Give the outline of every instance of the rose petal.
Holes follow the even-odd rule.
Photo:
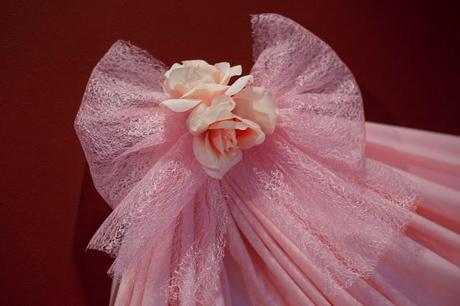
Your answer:
[[[204,103],[197,106],[190,114],[187,120],[187,125],[189,130],[193,135],[197,135],[203,132],[208,129],[209,125],[217,121],[232,119],[234,116],[231,112],[235,106],[234,102],[229,96],[222,95],[214,98],[210,106],[205,105]]]
[[[240,121],[228,120],[222,120],[224,121],[219,121],[214,123],[209,126],[209,129],[233,129],[244,130],[248,128],[248,126],[244,123]]]
[[[220,96],[217,96],[212,100],[211,105],[212,106],[217,108],[218,107],[220,108],[223,107],[227,108],[232,111],[236,104],[232,98],[226,95],[218,95]]]
[[[234,82],[227,90],[225,93],[226,95],[230,96],[234,95],[243,89],[249,82],[253,80],[253,78],[251,75],[247,75],[242,77],[241,77]]]
[[[234,66],[230,68],[229,77],[241,75],[242,73],[242,67],[241,65],[238,65]]]
[[[220,83],[220,71],[214,65],[210,65],[210,64],[203,60],[186,60],[181,62],[185,65],[185,67],[197,68],[207,70],[213,77],[213,82],[211,83]]]
[[[218,129],[220,130],[208,131],[209,138],[214,147],[215,148],[221,153],[223,153],[225,150],[225,145],[224,140],[222,136],[222,130]]]
[[[168,78],[172,70],[176,70],[175,69],[183,67],[184,66],[178,63],[174,63],[171,67],[167,72],[166,71],[164,75],[167,79]]]
[[[222,179],[226,172],[230,169],[242,159],[242,152],[239,150],[232,152],[228,154],[219,154],[213,147],[209,140],[208,133],[204,133],[204,134],[194,137],[193,142],[193,150],[195,157],[200,163],[203,167],[206,173],[210,176],[216,179]]]
[[[241,65],[230,67],[229,63],[225,62],[226,63],[219,63],[215,65],[221,72],[221,76],[220,83],[226,85],[233,76],[238,76],[242,74],[242,69]]]
[[[223,81],[225,77],[226,76],[228,75],[231,68],[229,63],[227,62],[220,62],[213,65],[219,70],[220,74],[219,83],[222,84],[226,85],[228,83],[224,83]]]
[[[264,88],[258,87],[249,87],[244,89],[234,96],[233,97],[236,103],[236,106],[234,112],[237,116],[245,118],[257,123],[267,135],[274,132],[278,113],[276,105],[276,101],[270,92]]]
[[[227,90],[228,86],[220,84],[211,84],[213,83],[208,84],[200,83],[182,96],[182,98],[186,98],[201,99],[205,101],[211,101],[215,96],[223,94],[226,90]]]
[[[168,94],[173,98],[177,98],[181,97],[192,89],[200,84],[215,83],[216,73],[217,69],[212,66],[206,67],[196,66],[192,66],[188,66],[180,67],[170,71],[169,75],[166,79],[164,85],[164,91]]]
[[[262,130],[258,124],[249,120],[245,119],[239,118],[247,127],[247,129],[237,131],[237,137],[238,145],[241,149],[245,150],[262,143],[265,141],[265,134]]]
[[[183,60],[182,63],[185,66],[212,66],[204,60],[196,59],[198,60]]]
[[[201,115],[204,114],[207,108],[208,107],[204,104],[200,104],[191,112],[187,119],[187,125],[188,129],[193,135],[197,135],[207,130],[209,124],[208,120],[205,116]]]
[[[167,99],[169,100],[165,100],[160,103],[160,106],[165,107],[175,112],[184,112],[188,111],[196,106],[202,102],[202,100],[198,99]]]

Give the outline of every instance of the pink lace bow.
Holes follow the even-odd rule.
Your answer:
[[[116,280],[142,281],[142,285],[132,290],[144,290],[144,298],[158,303],[188,305],[192,301],[202,305],[219,305],[225,290],[226,272],[222,267],[225,249],[239,266],[250,298],[254,305],[300,304],[301,298],[295,289],[309,290],[304,280],[307,271],[311,278],[328,279],[327,283],[317,284],[329,288],[346,288],[359,278],[369,276],[379,259],[400,235],[416,197],[412,187],[394,171],[364,156],[365,134],[363,109],[359,89],[350,71],[327,44],[292,20],[275,14],[252,15],[254,65],[250,71],[253,81],[248,85],[268,89],[278,105],[276,127],[263,141],[245,151],[241,158],[219,180],[209,176],[193,152],[194,137],[187,128],[188,112],[174,112],[159,105],[170,98],[164,91],[166,67],[146,52],[124,41],[116,42],[92,71],[75,124],[97,189],[114,210],[91,240],[89,247],[117,256],[110,271]]]

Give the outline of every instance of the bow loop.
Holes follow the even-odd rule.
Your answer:
[[[285,136],[293,143],[299,146],[309,154],[321,160],[333,163],[337,166],[352,170],[362,170],[364,157],[365,135],[364,116],[360,91],[351,72],[330,47],[316,36],[295,22],[285,17],[274,14],[253,15],[252,22],[254,43],[253,48],[255,62],[251,72],[255,80],[255,84],[269,88],[275,94],[280,110],[280,126],[286,131]]]
[[[155,163],[177,140],[185,130],[181,125],[172,125],[168,122],[176,121],[180,114],[169,114],[162,112],[158,106],[165,97],[161,87],[164,77],[165,68],[163,64],[141,49],[123,41],[116,41],[95,67],[89,79],[82,103],[75,121],[75,128],[83,147],[93,178],[96,188],[111,207],[116,207],[135,185]],[[164,126],[169,124],[170,128],[166,130]]]

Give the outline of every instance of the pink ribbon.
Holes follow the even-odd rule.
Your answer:
[[[161,111],[158,104],[165,99],[162,88],[166,67],[146,52],[126,42],[119,41],[114,44],[93,70],[75,123],[75,127],[88,161],[96,188],[114,210],[91,240],[89,247],[104,251],[116,257],[111,272],[118,284],[117,303],[137,298],[155,305],[169,304],[190,305],[192,301],[202,305],[225,305],[227,274],[222,266],[225,249],[239,266],[249,297],[254,305],[264,305],[321,303],[321,298],[309,293],[312,284],[335,290],[343,290],[360,278],[369,276],[380,258],[400,237],[417,197],[409,182],[385,166],[364,156],[365,138],[364,117],[360,92],[352,73],[327,44],[292,20],[275,14],[252,15],[254,65],[251,71],[255,85],[270,89],[278,101],[279,115],[276,130],[264,143],[245,152],[244,159],[234,167],[219,181],[207,176],[193,155],[190,135],[185,126],[185,114]]]

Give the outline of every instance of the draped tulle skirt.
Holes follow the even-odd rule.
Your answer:
[[[395,241],[392,247],[387,250],[368,277],[359,278],[345,286],[330,287],[331,281],[323,271],[314,265],[308,256],[303,253],[263,213],[247,203],[229,205],[231,217],[225,235],[227,241],[222,269],[218,272],[220,281],[219,297],[215,301],[216,305],[410,305],[458,305],[460,300],[457,295],[460,289],[460,137],[373,123],[366,123],[367,141],[366,154],[369,159],[384,163],[412,181],[417,186],[421,196],[411,214],[402,238]],[[168,302],[149,294],[149,289],[162,272],[167,279],[171,272],[166,268],[174,256],[170,242],[166,241],[150,251],[155,257],[154,262],[148,255],[137,267],[113,282],[112,305],[163,305]],[[185,292],[181,292],[180,305],[200,305],[199,301],[187,300]],[[182,235],[193,235],[193,224],[183,225],[189,231],[182,231]]]

